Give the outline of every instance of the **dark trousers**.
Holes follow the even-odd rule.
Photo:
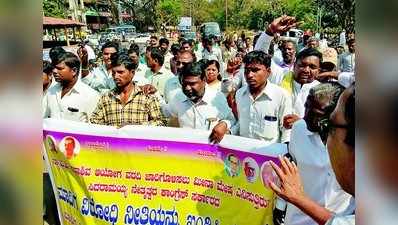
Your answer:
[[[52,188],[52,184],[48,173],[43,173],[43,200],[44,212],[43,219],[50,225],[60,225],[60,223],[57,209],[55,196]]]

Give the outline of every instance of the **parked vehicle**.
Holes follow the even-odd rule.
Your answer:
[[[302,30],[296,29],[290,29],[290,30],[282,34],[281,35],[281,39],[284,40],[291,40],[295,42],[297,45],[300,42],[303,36],[304,32]]]
[[[206,22],[208,23],[203,23],[200,27],[200,33],[202,37],[212,35],[217,38],[220,39],[221,39],[222,36],[219,25],[217,22]]]

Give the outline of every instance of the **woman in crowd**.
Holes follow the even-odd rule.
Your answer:
[[[206,73],[206,79],[207,77],[206,83],[207,81],[207,86],[212,89],[219,91],[221,90],[221,83],[220,66],[219,62],[216,60],[209,60],[206,65],[205,69]]]

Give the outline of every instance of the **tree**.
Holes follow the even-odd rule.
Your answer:
[[[337,23],[331,26],[338,27],[341,29],[345,29],[349,33],[354,33],[355,31],[355,0],[317,0],[317,2],[321,8],[322,6],[328,14],[333,16],[335,15],[338,17],[335,17]]]
[[[61,18],[65,18],[67,17],[66,13],[67,11],[64,0],[43,0],[43,8],[44,16]]]
[[[182,2],[179,0],[161,0],[157,5],[156,9],[156,13],[158,17],[157,25],[169,25],[176,26],[178,23],[179,18],[182,14]]]

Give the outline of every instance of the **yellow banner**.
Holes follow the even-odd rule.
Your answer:
[[[60,218],[63,224],[143,224],[170,225],[174,224],[187,225],[242,225],[251,224],[258,225],[273,224],[272,217],[275,195],[267,186],[269,180],[276,178],[269,164],[270,160],[279,163],[275,155],[281,153],[282,146],[244,146],[243,142],[250,143],[254,140],[232,136],[226,137],[220,145],[211,145],[199,140],[207,138],[208,133],[199,132],[196,138],[178,138],[178,132],[195,136],[196,131],[172,128],[128,127],[119,130],[98,126],[94,129],[85,124],[76,124],[72,126],[67,122],[47,120],[45,124],[43,135],[46,159],[55,191]],[[235,143],[224,144],[228,139]],[[270,154],[260,154],[260,150]],[[250,150],[243,150],[242,146]]]

